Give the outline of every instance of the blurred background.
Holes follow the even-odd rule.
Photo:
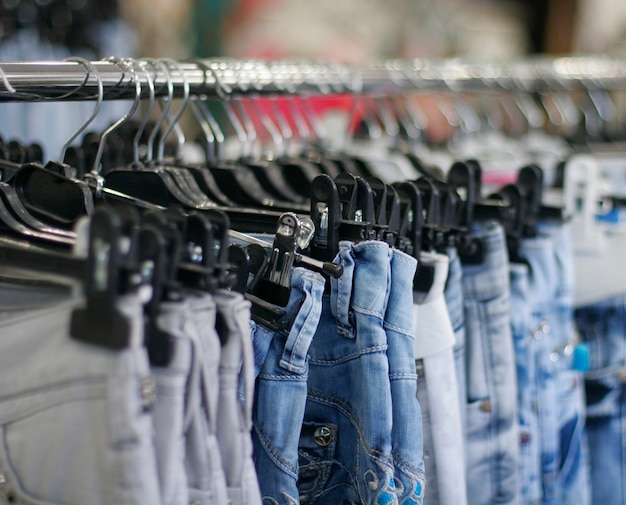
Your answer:
[[[610,0],[234,0],[43,0],[1,0],[0,5],[0,56],[19,60],[45,59],[66,53],[96,57],[109,56],[150,56],[159,57],[218,56],[278,58],[287,57],[319,57],[337,61],[359,62],[380,57],[429,57],[470,56],[485,59],[500,59],[518,55],[542,53],[557,54],[576,52],[614,52],[624,50],[626,38],[626,2]]]
[[[272,58],[309,57],[341,62],[359,63],[382,58],[441,58],[459,56],[495,61],[536,54],[605,53],[626,54],[626,2],[609,0],[184,0],[0,0],[0,61],[61,60],[71,55],[94,59],[105,57],[165,57],[176,58],[226,56],[240,58]],[[7,103],[2,106],[0,117],[0,136],[39,141],[48,153],[57,150],[81,121],[90,114],[93,105],[88,103],[55,103],[39,104]],[[100,131],[126,111],[128,106],[118,102],[107,102],[90,128]]]

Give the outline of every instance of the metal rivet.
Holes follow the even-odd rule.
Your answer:
[[[483,401],[480,405],[480,409],[482,412],[489,413],[493,411],[492,402],[488,400],[487,401]]]
[[[326,426],[324,426],[317,429],[314,433],[314,439],[316,443],[320,446],[325,447],[329,445],[332,441],[333,437],[331,429]]]

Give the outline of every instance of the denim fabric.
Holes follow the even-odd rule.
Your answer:
[[[463,285],[466,327],[467,389],[467,462],[468,498],[470,503],[477,505],[519,503],[518,469],[519,458],[517,395],[513,341],[511,333],[508,255],[502,226],[491,223],[476,225],[471,235],[484,243],[484,261],[480,264],[463,264]]]
[[[535,355],[534,340],[531,333],[532,318],[529,294],[529,267],[525,264],[512,263],[510,267],[511,309],[511,325],[515,352],[518,392],[520,460],[519,464],[520,505],[533,505],[541,503],[542,497],[542,488],[540,458],[540,437],[536,406],[537,401]]]
[[[446,305],[450,321],[454,330],[455,338],[454,353],[456,374],[459,396],[459,406],[461,414],[461,420],[464,433],[466,432],[466,404],[467,400],[466,379],[465,333],[465,319],[462,280],[462,266],[456,248],[449,248],[446,252],[449,259],[449,270],[444,293]]]
[[[187,326],[193,342],[197,342],[196,358],[199,362],[200,373],[192,374],[188,387],[190,391],[187,401],[187,409],[185,437],[185,465],[190,502],[199,505],[219,505],[228,502],[227,487],[216,433],[217,429],[217,412],[219,397],[219,366],[221,354],[221,344],[215,328],[216,306],[211,295],[189,296],[187,302],[190,309],[191,327]]]
[[[259,324],[253,327],[253,339],[255,343],[269,341],[270,345],[256,382],[253,422],[254,459],[264,505],[295,505],[299,503],[297,482],[298,474],[298,444],[303,420],[307,394],[308,362],[308,351],[319,321],[325,282],[322,275],[303,268],[295,268],[292,272],[290,297],[284,318],[289,324],[288,329],[281,331],[271,330]]]
[[[252,457],[253,452],[251,435],[254,380],[254,363],[253,348],[250,330],[250,303],[239,293],[218,290],[214,296],[217,308],[216,324],[221,340],[225,341],[221,352],[219,368],[219,397],[217,413],[217,434],[228,491],[229,503],[236,505],[258,505],[262,503],[259,486]]]
[[[589,345],[590,370],[585,374],[586,409],[586,434],[588,438],[591,475],[592,503],[607,505],[626,505],[626,308],[626,296],[620,296],[586,307],[577,309],[575,313],[577,326],[582,339]]]
[[[556,392],[558,400],[558,423],[559,451],[558,502],[570,505],[587,505],[591,503],[588,461],[586,457],[587,449],[584,437],[585,413],[583,379],[581,372],[572,369],[573,349],[577,344],[574,330],[572,305],[574,272],[574,260],[568,226],[555,223],[542,223],[539,230],[552,240],[556,273],[556,286],[553,325],[554,341],[557,347],[552,350],[552,357],[555,361],[556,385]]]
[[[423,356],[415,361],[418,377],[418,398],[423,410],[424,457],[427,482],[424,502],[430,505],[467,505],[467,489],[464,445],[465,437],[458,400],[459,396],[456,376],[454,355],[455,335],[448,314],[443,293],[448,272],[449,262],[447,256],[433,253],[423,253],[420,257],[420,265],[429,265],[435,268],[434,282],[428,293],[414,294],[414,301],[418,300],[424,302],[414,306],[416,341],[425,340],[430,351],[426,351],[425,346],[420,346],[417,354]]]
[[[154,387],[143,342],[142,306],[138,297],[129,295],[120,300],[119,309],[128,318],[131,328],[131,342],[127,349],[116,351],[82,343],[69,337],[68,331],[72,310],[81,304],[80,300],[64,302],[47,309],[28,312],[0,323],[0,369],[6,379],[0,383],[0,503],[16,505],[54,504],[72,505],[121,503],[141,505],[161,503],[152,434],[151,408],[154,400]]]
[[[425,478],[424,469],[421,411],[416,394],[417,388],[417,379],[413,349],[415,337],[412,309],[413,280],[417,264],[416,259],[398,250],[391,250],[391,281],[388,301],[383,324],[387,340],[387,354],[392,405],[392,448],[396,492],[399,504],[416,505],[423,503]]]
[[[152,366],[152,372],[156,389],[156,400],[153,412],[153,420],[155,435],[155,450],[163,505],[176,505],[188,503],[189,499],[185,469],[185,453],[184,420],[186,413],[186,390],[192,367],[193,347],[188,328],[185,327],[190,318],[189,304],[183,302],[165,302],[160,305],[157,323],[158,328],[169,336],[172,343],[172,359],[167,366]]]
[[[390,288],[390,249],[384,242],[366,241],[356,244],[341,241],[338,255],[335,260],[343,265],[343,275],[338,279],[331,279],[331,293],[323,298],[322,315],[310,349],[308,395],[299,449],[300,458],[299,487],[301,501],[310,504],[363,504],[390,505],[398,503],[395,491],[391,450],[392,410],[386,335],[383,326]]]
[[[558,325],[556,321],[558,274],[556,267],[553,242],[548,236],[523,239],[520,246],[520,253],[529,265],[529,297],[531,305],[532,319],[531,331],[533,335],[535,351],[537,409],[538,425],[540,436],[541,460],[542,500],[543,505],[552,505],[558,503],[559,495],[559,485],[558,480],[560,460],[559,421],[559,405],[557,389],[555,357],[554,351],[560,343],[560,337],[555,329]]]

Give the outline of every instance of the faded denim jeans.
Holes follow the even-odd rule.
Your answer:
[[[626,505],[626,296],[618,296],[591,306],[575,309],[576,323],[581,336],[589,347],[589,355],[590,369],[585,375],[587,418],[585,430],[588,440],[591,474],[592,503],[607,505]]]
[[[221,352],[219,368],[219,397],[217,413],[217,435],[228,491],[229,502],[233,505],[258,505],[262,503],[259,486],[252,456],[253,451],[251,434],[252,426],[252,412],[254,385],[254,359],[252,339],[250,329],[250,302],[244,299],[241,294],[219,289],[213,296],[217,307],[216,326],[220,337],[224,342]]]
[[[262,357],[258,364],[259,373],[257,377],[253,417],[254,423],[253,431],[254,459],[264,505],[295,505],[300,503],[297,484],[298,474],[298,448],[307,395],[308,361],[308,352],[320,318],[325,281],[322,275],[303,268],[294,268],[292,274],[290,296],[283,321],[289,324],[285,330],[276,331],[259,324],[253,324],[253,341],[257,358]]]
[[[392,449],[396,492],[400,505],[404,504],[417,505],[423,502],[425,481],[424,470],[422,420],[421,411],[417,396],[417,378],[414,353],[415,335],[412,308],[413,280],[418,260],[406,254],[394,249],[391,258],[391,280],[389,297],[383,323],[387,339],[387,353],[392,404]]]
[[[484,259],[481,264],[463,264],[463,288],[466,330],[467,392],[467,462],[468,500],[471,505],[514,504],[519,503],[519,486],[518,479],[519,457],[517,396],[515,360],[510,318],[510,293],[508,256],[503,229],[499,224],[485,223],[475,226],[471,236],[482,241],[484,248]]]
[[[71,311],[82,303],[80,299],[65,301],[41,310],[30,310],[0,322],[0,369],[6,378],[0,384],[0,503],[7,505],[61,504],[65,505],[160,504],[161,500],[154,448],[151,412],[154,401],[154,386],[143,341],[142,305],[138,297],[130,295],[120,298],[119,309],[129,320],[131,327],[130,345],[126,349],[115,351],[80,342],[69,337]]]

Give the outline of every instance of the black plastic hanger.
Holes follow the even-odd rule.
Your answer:
[[[75,340],[113,349],[123,349],[129,346],[130,330],[130,323],[120,312],[117,307],[117,300],[122,290],[123,283],[121,277],[123,269],[123,256],[119,248],[122,225],[121,218],[111,209],[100,208],[92,214],[90,224],[87,269],[87,277],[84,284],[86,306],[73,311],[70,326],[70,334]]]
[[[208,201],[200,203],[191,195],[182,190],[179,184],[186,184],[180,173],[175,170],[169,171],[161,166],[144,166],[135,162],[131,167],[116,169],[107,173],[104,182],[104,188],[114,190],[157,205],[168,207],[175,205],[191,208],[210,208],[214,207]],[[173,96],[173,85],[166,65],[161,63],[166,78],[168,90],[168,101],[148,140],[148,159],[151,159],[154,142],[156,135],[167,115]],[[154,80],[146,73],[150,94],[150,99],[146,116],[151,112],[154,103],[155,85]],[[136,96],[136,102],[141,94],[141,85]],[[145,126],[146,120],[141,124]],[[136,135],[140,136],[141,132]]]

